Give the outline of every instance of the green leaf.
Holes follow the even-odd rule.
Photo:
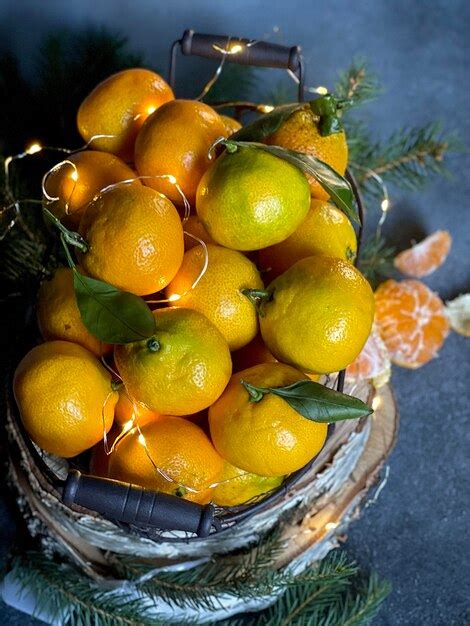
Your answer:
[[[74,269],[74,285],[77,302],[83,322],[89,331],[103,342],[117,344],[123,344],[142,340],[152,335],[155,331],[155,319],[150,309],[143,299],[131,293],[122,291],[104,282],[84,276]]]
[[[236,141],[261,141],[265,138],[276,132],[281,126],[290,116],[295,111],[305,106],[305,103],[293,103],[279,106],[269,113],[265,114],[250,124],[246,125],[234,134],[230,139]]]
[[[287,161],[301,170],[305,173],[313,176],[331,197],[336,206],[344,212],[350,220],[360,224],[359,216],[355,205],[353,192],[349,182],[342,176],[335,171],[331,166],[312,155],[294,151],[279,147],[252,142],[235,141],[231,138],[223,143],[243,147],[253,147],[261,149]]]
[[[350,419],[356,419],[370,415],[373,411],[369,406],[357,398],[331,389],[310,380],[302,380],[285,387],[271,388],[264,388],[256,387],[245,381],[239,381],[247,390],[253,402],[259,402],[265,394],[269,393],[281,397],[296,411],[304,417],[317,422],[328,423]]]

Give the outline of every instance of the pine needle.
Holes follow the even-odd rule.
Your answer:
[[[396,249],[388,245],[383,237],[372,237],[364,242],[360,254],[358,262],[358,267],[363,274],[369,281],[374,288],[385,279],[389,278],[394,272],[393,260],[396,254]]]
[[[362,58],[356,58],[352,63],[348,70],[340,73],[337,81],[334,87],[334,93],[337,98],[348,101],[347,108],[357,107],[377,97],[383,91],[376,77],[370,73],[366,61]]]

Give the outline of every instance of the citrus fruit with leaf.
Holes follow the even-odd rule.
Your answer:
[[[182,497],[200,503],[207,503],[211,498],[212,485],[219,480],[223,467],[223,461],[204,432],[195,424],[180,417],[162,416],[157,420],[144,426],[140,433],[134,430],[120,442],[111,456],[109,466],[109,474],[111,478],[143,486],[147,488]]]
[[[360,272],[349,262],[336,258],[319,255],[300,260],[270,284],[260,305],[260,326],[263,339],[271,353],[280,361],[293,365],[301,370],[319,373],[329,373],[343,369],[355,359],[363,348],[371,330],[374,314],[374,295],[368,282]]]
[[[126,160],[132,160],[134,144],[137,134],[147,117],[163,104],[174,99],[172,90],[163,78],[155,72],[140,68],[124,70],[112,75],[97,85],[80,105],[77,116],[77,126],[81,135],[91,148],[115,154]]]
[[[85,150],[69,156],[56,167],[52,169],[45,182],[44,187],[46,194],[45,203],[48,209],[67,226],[73,229],[77,229],[83,212],[87,204],[103,189],[110,185],[135,178],[137,174],[119,158],[109,153],[91,150]],[[135,180],[132,184],[140,185],[140,181]]]
[[[357,240],[353,226],[345,214],[333,205],[323,200],[312,199],[307,217],[287,239],[275,245],[261,250],[259,258],[261,267],[269,272],[269,277],[274,278],[280,275],[300,259],[319,254],[335,257],[350,261],[355,259],[357,248]]]
[[[167,308],[154,311],[156,326],[155,334],[148,339],[133,343],[115,346],[114,355],[117,368],[129,393],[152,410],[162,414],[181,415],[189,415],[205,409],[217,399],[224,389],[230,377],[232,367],[228,345],[221,333],[203,314],[190,309]]]
[[[420,278],[430,274],[443,264],[451,248],[452,238],[448,232],[440,230],[435,232],[410,248],[401,252],[395,257],[394,262],[395,267],[402,273],[413,277]]]
[[[199,245],[201,245],[198,239],[207,244],[214,244],[216,243],[211,237],[197,215],[190,215],[186,222],[184,224],[184,240],[185,250],[187,251]]]
[[[110,350],[109,344],[105,344],[89,332],[82,320],[75,296],[73,276],[73,270],[62,267],[55,270],[51,278],[42,282],[38,293],[37,308],[37,317],[39,328],[45,340],[64,340],[79,344],[91,351],[97,356],[101,356]]]
[[[133,425],[141,427],[150,422],[158,419],[159,414],[151,410],[142,403],[135,399],[133,399],[123,385],[123,387],[119,389],[119,396],[118,401],[115,407],[115,423],[121,427],[125,426],[126,427]]]
[[[200,246],[193,248],[185,253],[182,265],[175,277],[166,289],[166,295],[175,306],[193,309],[203,313],[220,331],[228,343],[230,350],[236,350],[251,341],[257,333],[258,325],[256,313],[251,303],[242,293],[243,288],[262,289],[263,283],[255,265],[240,252],[214,245],[209,244],[206,251]],[[207,269],[193,289],[192,286],[202,273],[206,260],[207,253]]]
[[[279,242],[290,236],[305,218],[309,209],[310,199],[309,188],[303,173],[295,166],[254,146],[237,146],[234,152],[225,151],[209,168],[199,183],[196,202],[196,210],[204,226],[214,240],[223,246],[242,251],[257,250]]]
[[[327,431],[327,424],[312,421],[302,416],[282,398],[273,394],[266,394],[258,401],[254,401],[243,382],[262,388],[280,388],[305,379],[305,374],[287,365],[276,363],[264,363],[234,374],[223,394],[209,409],[209,423],[212,440],[219,453],[234,466],[243,470],[263,476],[282,476],[301,468],[320,451],[326,439]]]
[[[278,487],[283,482],[284,476],[260,476],[240,469],[225,461],[222,473],[219,479],[219,483],[213,491],[211,501],[215,504],[221,506],[235,506],[246,503]]]
[[[140,175],[149,177],[172,176],[178,184],[190,202],[194,202],[198,183],[210,163],[209,150],[216,139],[227,134],[224,124],[217,113],[209,106],[201,102],[189,100],[175,100],[158,109],[145,123],[138,136],[135,148],[135,165]],[[144,183],[164,194],[176,204],[182,204],[182,199],[176,187],[166,178],[149,178]]]
[[[420,367],[436,356],[444,341],[449,331],[449,323],[445,313],[444,305],[440,298],[421,282],[417,280],[404,280],[399,282],[391,279],[381,284],[375,292],[376,312],[376,321],[379,332],[390,354],[392,362],[400,366],[413,369]]]
[[[331,166],[339,174],[344,176],[348,161],[348,147],[344,130],[322,135],[319,124],[320,118],[309,105],[305,106],[293,112],[281,125],[279,129],[265,139],[265,143],[312,155]],[[329,195],[313,176],[308,175],[308,179],[312,197],[327,200]]]
[[[34,347],[22,360],[15,371],[14,382],[14,392],[24,426],[32,440],[45,451],[66,458],[75,456],[95,445],[112,426],[118,394],[112,387],[110,374],[91,352],[79,345],[64,341],[50,341]]]
[[[88,251],[79,253],[80,263],[88,275],[137,295],[146,295],[161,290],[173,279],[181,264],[184,252],[183,230],[177,210],[171,201],[149,187],[122,185],[102,193],[88,205],[81,219],[79,231],[88,246]]]

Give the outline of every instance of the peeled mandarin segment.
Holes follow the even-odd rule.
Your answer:
[[[212,238],[221,245],[233,249],[244,251],[257,250],[279,242],[291,235],[305,218],[309,210],[310,200],[309,188],[303,173],[293,165],[260,149],[254,148],[239,148],[232,154],[225,152],[211,165],[200,181],[197,192],[196,209],[199,217]]]
[[[278,363],[265,363],[234,374],[223,394],[209,409],[209,421],[211,436],[214,444],[221,456],[240,469],[263,476],[282,476],[299,469],[311,460],[321,449],[326,439],[327,424],[315,422],[303,417],[288,405],[284,399],[268,393],[258,402],[251,402],[248,392],[239,381],[243,380],[259,387],[282,387],[305,379],[305,375],[292,367]]]
[[[221,394],[230,378],[232,366],[227,342],[215,326],[202,313],[189,309],[166,308],[154,311],[157,331],[153,338],[135,343],[115,346],[114,356],[116,365],[129,393],[143,403],[150,409],[161,414],[190,415],[209,407]]]
[[[149,187],[140,185],[135,187],[120,186],[105,192],[87,206],[81,220],[79,231],[89,246],[89,251],[77,255],[84,269],[90,276],[137,295],[147,295],[163,289],[173,278],[181,265],[184,253],[183,230],[177,210],[169,200]]]
[[[46,197],[44,202],[48,209],[68,226],[73,229],[77,229],[82,215],[88,203],[103,189],[109,185],[136,178],[136,173],[117,157],[109,153],[89,150],[85,150],[67,157],[66,162],[48,176],[45,185],[45,191],[50,198],[58,198],[50,202]],[[140,184],[140,181],[136,180],[132,184]]]
[[[267,271],[270,279],[277,277],[299,260],[314,255],[321,254],[351,261],[355,258],[357,249],[357,240],[353,226],[345,214],[330,203],[322,200],[312,199],[310,205],[310,209],[306,217],[290,237],[273,246],[260,250],[260,266]]]
[[[374,381],[374,386],[378,387],[385,384],[389,381],[391,374],[391,362],[389,353],[387,348],[380,336],[378,328],[374,326],[372,331],[368,338],[364,347],[359,355],[351,365],[349,365],[346,371],[346,376],[357,381],[368,379]]]
[[[90,448],[102,439],[104,430],[109,431],[113,423],[114,409],[118,395],[111,387],[111,378],[109,373],[97,359],[87,350],[79,345],[63,341],[50,341],[35,347],[25,356],[16,369],[14,380],[14,392],[24,426],[33,441],[46,452],[67,458],[75,456]]]
[[[369,283],[354,266],[344,260],[323,256],[313,256],[299,261],[270,284],[268,289],[274,296],[263,305],[263,313],[260,318],[260,326],[263,339],[270,352],[280,361],[293,365],[303,371],[318,373],[329,373],[339,371],[353,362],[362,349],[371,331],[374,314],[374,296]]]
[[[418,280],[404,280],[400,282],[392,280],[387,280],[379,286],[375,293],[376,309],[376,321],[381,336],[391,356],[392,362],[403,367],[415,369],[423,365],[436,356],[444,341],[449,331],[449,326],[442,300],[425,285]]]
[[[78,110],[77,119],[78,130],[85,141],[90,143],[91,148],[115,154],[126,160],[132,160],[135,139],[139,130],[147,118],[163,104],[175,98],[171,89],[161,76],[149,70],[137,68],[121,71],[111,76],[99,84],[85,99]],[[99,135],[112,135],[109,137],[96,137]]]
[[[266,144],[279,146],[289,149],[313,155],[331,166],[340,176],[345,174],[348,161],[348,149],[345,132],[335,133],[324,137],[320,135],[317,124],[317,118],[308,106],[293,113],[276,132],[265,140]],[[328,201],[329,195],[313,177],[307,175],[312,197]]]
[[[197,186],[202,176],[210,164],[209,150],[216,139],[227,134],[220,116],[209,106],[201,102],[186,100],[176,100],[166,104],[157,111],[146,121],[138,135],[135,148],[135,164],[140,176],[173,176],[192,205],[194,203]],[[174,184],[165,179],[144,180],[145,184],[164,194],[176,204],[182,205],[182,198]]]
[[[204,432],[199,427],[188,420],[177,417],[161,416],[159,420],[145,425],[141,430],[144,446],[138,432],[132,432],[118,444],[110,459],[109,476],[115,479],[136,484],[151,489],[180,496],[196,502],[205,503],[210,500],[213,484],[219,480],[223,467],[223,461]]]
[[[88,331],[83,322],[76,301],[73,280],[73,270],[64,267],[56,269],[51,279],[43,282],[38,292],[37,309],[37,317],[39,328],[44,339],[49,340],[64,340],[79,344],[99,357],[110,351],[111,346],[102,342]]]
[[[191,288],[202,272],[205,260],[205,252],[200,246],[185,253],[184,260],[177,274],[166,290],[166,297],[173,301],[174,306],[194,309],[205,315],[218,329],[226,339],[231,350],[237,349],[250,342],[256,334],[258,329],[257,314],[252,304],[241,291],[243,288],[263,289],[263,284],[256,266],[241,253],[236,251],[209,244],[207,247],[208,263],[205,273],[194,288]]]
[[[470,294],[466,293],[467,294],[462,294],[453,300],[446,303],[445,312],[451,327],[457,333],[467,337],[470,337]]]
[[[400,253],[395,257],[394,264],[397,269],[404,274],[414,277],[419,278],[426,276],[432,273],[443,264],[447,257],[451,247],[452,239],[450,235],[447,231],[437,231],[421,241],[421,242]]]

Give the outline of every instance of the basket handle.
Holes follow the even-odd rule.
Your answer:
[[[178,497],[158,492],[151,491],[138,486],[110,479],[81,474],[78,470],[71,470],[64,484],[62,496],[62,500],[65,505],[70,506],[74,504],[97,512],[109,519],[130,524],[149,526],[164,530],[179,530],[194,533],[200,537],[208,537],[214,522],[215,508],[211,505],[200,505]]]
[[[169,80],[170,86],[174,89],[176,64],[176,53],[179,48],[184,56],[195,56],[220,60],[225,50],[236,50],[236,53],[225,53],[226,62],[259,67],[274,68],[289,70],[298,76],[299,82],[299,101],[303,100],[303,80],[304,72],[300,46],[290,47],[263,41],[252,40],[224,35],[217,35],[196,33],[192,30],[185,30],[181,39],[174,42],[171,49]]]

